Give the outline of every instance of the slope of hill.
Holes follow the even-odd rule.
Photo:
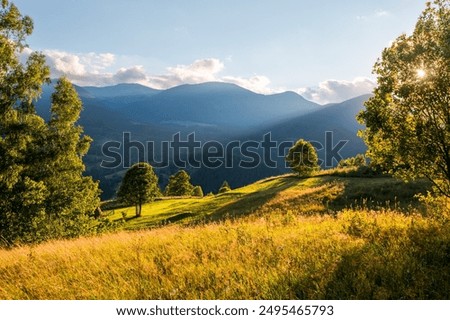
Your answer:
[[[326,144],[325,137],[325,132],[332,132],[334,143],[341,141],[348,141],[346,145],[342,149],[342,156],[345,157],[353,156],[357,153],[363,153],[366,148],[362,140],[355,134],[364,127],[357,122],[356,117],[360,110],[364,109],[364,103],[371,95],[363,95],[340,103],[327,106],[305,115],[301,115],[260,129],[259,134],[263,134],[267,132],[271,132],[272,138],[278,141],[295,141],[300,137],[306,140],[319,142],[324,148]]]
[[[106,214],[111,214],[110,219],[117,221],[122,220],[125,213],[126,217],[125,229],[146,228],[160,224],[177,222],[190,223],[197,221],[214,221],[226,218],[235,218],[257,213],[273,211],[278,209],[293,210],[299,214],[331,214],[347,207],[350,202],[355,207],[364,206],[368,209],[380,207],[404,208],[407,210],[418,206],[418,200],[413,196],[418,193],[425,193],[430,186],[428,182],[422,181],[407,183],[388,177],[369,178],[357,176],[345,169],[335,170],[329,172],[323,171],[314,177],[302,179],[293,174],[267,178],[246,186],[238,188],[222,194],[200,198],[166,198],[144,205],[141,218],[134,218],[134,207],[124,208],[112,211],[106,211]]]
[[[415,214],[410,215],[384,208],[377,210],[351,209],[335,212],[329,204],[334,201],[349,204],[351,199],[360,199],[362,185],[366,192],[387,198],[397,194],[405,203],[416,204],[410,195],[420,189],[420,184],[413,187],[385,178],[377,179],[317,177],[303,180],[289,176],[268,179],[205,201],[202,205],[216,222],[185,226],[174,224],[147,231],[122,232],[69,241],[57,241],[30,247],[25,246],[10,250],[0,250],[0,299],[270,299],[449,299],[450,285],[448,250],[450,243],[450,224]],[[198,213],[198,199],[173,199],[153,203],[156,215],[168,222],[177,209],[185,211],[189,208]],[[214,201],[221,204],[218,209],[207,209]],[[141,220],[148,220],[152,213],[148,209]],[[237,219],[215,220],[227,216],[227,212]],[[134,227],[141,227],[135,218]],[[254,214],[244,215],[246,210]]]

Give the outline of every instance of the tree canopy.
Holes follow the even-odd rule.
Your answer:
[[[188,196],[192,195],[194,187],[190,182],[190,177],[188,173],[184,170],[179,170],[175,175],[170,176],[168,184],[165,190],[165,194],[168,196]]]
[[[432,3],[427,3],[426,8],[419,18],[412,35],[401,35],[387,48],[382,53],[381,57],[374,66],[374,72],[377,76],[377,85],[373,97],[366,102],[366,109],[359,114],[358,119],[367,127],[361,134],[369,148],[367,154],[371,159],[373,164],[379,165],[389,172],[407,179],[427,177],[443,195],[450,197],[450,4],[448,0],[437,0]]]
[[[300,139],[290,148],[288,153],[286,157],[286,161],[293,171],[297,173],[301,176],[310,176],[314,172],[319,169],[317,152],[310,142]]]
[[[367,163],[365,156],[362,154],[357,154],[356,156],[340,160],[337,167],[339,168],[350,167],[358,167],[365,166]]]
[[[119,190],[118,195],[119,200],[125,204],[130,205],[134,205],[136,208],[136,215],[137,217],[141,216],[142,210],[142,205],[151,201],[160,194],[158,183],[158,178],[154,172],[150,164],[143,162],[134,164],[126,173]]]
[[[21,243],[42,241],[50,238],[71,237],[90,232],[91,227],[90,218],[99,204],[99,192],[97,184],[89,177],[83,177],[84,166],[82,160],[90,145],[90,138],[84,136],[82,128],[76,125],[82,106],[76,92],[67,79],[61,79],[56,86],[51,108],[52,119],[47,122],[35,113],[34,102],[40,96],[43,84],[50,83],[50,72],[42,53],[30,52],[25,63],[21,63],[19,56],[24,53],[26,46],[25,38],[32,33],[33,25],[31,18],[21,15],[17,7],[7,1],[2,0],[0,12],[0,204],[0,238],[3,244],[10,245]]]
[[[203,197],[204,195],[203,190],[201,186],[196,186],[193,188],[192,195],[192,196],[199,197]]]

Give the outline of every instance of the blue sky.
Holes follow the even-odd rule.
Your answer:
[[[162,89],[185,83],[196,83],[208,81],[221,81],[232,82],[257,92],[266,94],[288,90],[299,92],[307,98],[321,103],[336,102],[370,91],[375,83],[371,72],[372,67],[383,48],[403,32],[411,33],[418,16],[424,8],[425,0],[315,0],[243,1],[191,0],[187,1],[121,0],[13,0],[22,13],[32,16],[35,24],[34,34],[28,39],[30,49],[42,51],[46,54],[54,76],[65,74],[74,82],[81,85],[109,85],[121,82],[134,82]]]

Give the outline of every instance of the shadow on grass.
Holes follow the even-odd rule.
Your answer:
[[[369,209],[386,208],[406,211],[411,208],[420,208],[421,204],[416,196],[418,194],[425,194],[431,188],[431,184],[427,181],[421,180],[406,183],[406,182],[387,177],[374,178],[370,179],[364,178],[358,178],[347,178],[343,181],[344,185],[343,192],[339,193],[329,204],[331,210],[338,211],[350,207]]]
[[[335,300],[341,299],[400,300],[426,300],[433,299],[448,300],[450,296],[450,225],[441,223],[431,220],[419,220],[414,223],[406,224],[402,226],[377,224],[376,220],[371,220],[362,234],[357,234],[352,229],[344,228],[342,232],[353,237],[357,238],[362,242],[358,245],[346,248],[339,252],[337,257],[332,256],[337,253],[323,253],[322,261],[308,264],[303,262],[301,266],[296,265],[292,268],[302,272],[288,272],[272,285],[268,291],[277,294],[270,299]]]
[[[294,176],[286,176],[288,177],[274,178],[272,180],[279,179],[278,184],[272,185],[266,189],[260,189],[254,192],[244,195],[236,201],[219,208],[205,218],[206,221],[215,221],[227,218],[234,218],[250,214],[265,204],[273,198],[279,193],[293,186],[298,184],[301,178]],[[225,192],[222,196],[228,196]],[[267,181],[272,181],[270,180],[264,180]]]
[[[446,300],[450,298],[450,245],[448,237],[444,234],[443,229],[425,230],[418,232],[412,228],[400,239],[395,235],[385,235],[381,237],[343,255],[341,260],[330,279],[324,291],[324,299],[392,299],[396,300],[413,299],[441,299]],[[394,246],[399,241],[403,244],[401,251]]]
[[[165,224],[177,222],[190,217],[192,217],[195,215],[191,212],[184,212],[182,213],[176,214],[166,219],[162,220],[162,224]]]

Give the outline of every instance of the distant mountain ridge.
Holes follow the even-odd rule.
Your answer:
[[[361,153],[365,153],[367,148],[362,139],[357,136],[357,132],[365,127],[357,122],[356,117],[360,110],[364,109],[364,104],[372,95],[367,94],[339,103],[327,105],[313,112],[283,120],[266,126],[262,126],[243,135],[234,137],[233,140],[242,141],[261,141],[264,135],[270,134],[271,140],[279,144],[289,142],[293,143],[300,138],[314,142],[315,147],[322,146],[317,150],[319,158],[323,161],[322,167],[336,166],[340,157],[345,158]],[[285,165],[284,156],[278,156],[276,147],[272,152],[273,160],[277,162],[276,167],[268,167],[262,163],[255,168],[250,170],[236,166],[232,169],[221,168],[195,170],[192,176],[195,183],[203,182],[202,186],[206,189],[216,190],[225,179],[234,187],[241,186],[241,181],[252,181],[289,172]],[[258,153],[263,160],[262,149]],[[241,159],[235,159],[236,162]]]
[[[91,98],[100,100],[111,108],[124,114],[131,120],[146,123],[196,123],[214,125],[224,125],[235,128],[246,128],[313,111],[320,106],[305,99],[294,92],[288,92],[270,95],[258,94],[233,84],[217,82],[209,82],[195,85],[186,84],[164,90],[156,90],[139,85],[125,84],[108,87],[80,87],[80,97],[85,98]]]
[[[127,96],[151,96],[156,94],[160,92],[161,90],[154,89],[149,87],[138,84],[123,83],[118,85],[100,87],[90,86],[86,86],[82,87],[78,86],[76,87],[81,88],[90,93],[92,98],[113,98]]]
[[[75,86],[84,106],[79,122],[84,128],[85,133],[91,136],[94,141],[88,154],[85,158],[87,173],[100,181],[104,200],[113,197],[126,169],[122,166],[110,170],[99,165],[107,158],[102,151],[103,143],[110,141],[118,141],[123,148],[123,132],[130,133],[131,140],[144,143],[151,142],[159,147],[163,141],[170,142],[175,134],[180,133],[181,140],[186,140],[188,134],[195,133],[195,138],[203,143],[214,140],[225,146],[230,140],[247,141],[261,141],[263,135],[270,132],[274,141],[295,141],[300,138],[317,141],[324,144],[325,131],[333,131],[335,141],[343,139],[349,141],[342,152],[343,156],[351,156],[365,151],[365,144],[355,135],[361,127],[356,121],[355,117],[368,96],[363,96],[337,104],[322,106],[307,100],[292,91],[270,95],[258,94],[233,84],[211,82],[194,85],[183,85],[165,90],[157,90],[136,84],[123,84],[107,87],[85,87]],[[252,169],[233,168],[201,169],[186,168],[191,172],[193,183],[201,185],[205,192],[216,191],[224,180],[229,181],[233,187],[244,185],[265,177],[285,172],[283,156],[280,158],[278,168],[269,168],[262,165]],[[48,120],[50,114],[50,100],[54,87],[54,83],[44,87],[42,97],[36,104],[36,111]],[[173,165],[161,169],[157,169],[161,185],[165,185],[169,176],[179,169]],[[132,161],[138,160],[135,148],[132,152]],[[161,159],[161,151],[156,150],[156,158]],[[235,161],[239,161],[239,156],[231,155]]]

